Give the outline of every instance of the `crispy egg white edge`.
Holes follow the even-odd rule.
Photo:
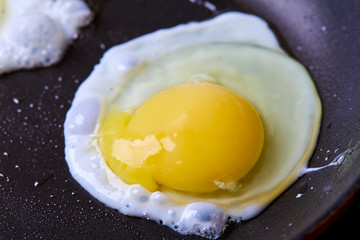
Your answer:
[[[93,137],[104,112],[107,99],[103,96],[108,96],[112,89],[124,84],[121,80],[123,75],[143,61],[150,61],[173,51],[203,43],[222,42],[238,42],[254,44],[277,51],[282,52],[274,35],[263,20],[253,15],[234,12],[229,12],[207,21],[184,24],[168,29],[159,30],[114,47],[107,51],[92,73],[81,85],[75,95],[72,105],[67,114],[64,127],[65,135],[65,155],[72,176],[92,195],[109,206],[117,209],[124,214],[142,217],[149,217],[156,221],[162,220],[163,223],[182,233],[188,233],[180,227],[172,225],[172,222],[180,223],[185,226],[191,222],[189,218],[194,209],[203,209],[203,204],[209,204],[207,207],[218,213],[219,219],[215,219],[205,224],[205,228],[213,227],[217,236],[223,231],[227,220],[227,216],[222,209],[214,204],[204,203],[195,203],[184,206],[176,206],[163,194],[159,192],[151,193],[138,185],[127,185],[109,169],[96,148]],[[143,210],[136,212],[128,211],[127,206],[133,201],[138,201],[140,195],[145,196],[149,199],[145,214]],[[243,219],[248,219],[260,213],[265,206],[254,205],[236,214]],[[162,49],[164,41],[172,43],[168,49]],[[177,216],[172,216],[169,211],[177,208]],[[86,161],[77,158],[77,154],[83,154]],[[163,218],[159,219],[157,212],[162,214]],[[213,31],[213,25],[222,27],[216,27],[217,31]],[[201,37],[193,36],[198,33]],[[145,46],[151,46],[150,50]],[[98,81],[99,77],[102,82]]]
[[[0,74],[21,69],[28,69],[41,66],[44,67],[49,66],[59,61],[62,57],[67,47],[77,36],[79,28],[83,27],[89,24],[93,18],[91,11],[83,0],[60,0],[56,1],[48,0],[19,0],[13,1],[12,0],[4,2],[4,14],[0,16]]]

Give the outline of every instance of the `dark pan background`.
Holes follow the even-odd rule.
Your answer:
[[[78,40],[71,46],[61,62],[53,67],[13,73],[0,76],[0,239],[202,239],[195,236],[182,236],[166,227],[150,221],[125,216],[99,202],[88,194],[70,175],[64,157],[63,123],[75,92],[81,82],[85,80],[106,50],[115,45],[160,28],[165,28],[191,21],[211,18],[216,14],[206,9],[201,1],[191,2],[187,0],[93,0],[89,3],[97,14],[92,25],[84,29]],[[311,167],[322,166],[334,159],[336,155],[354,146],[359,141],[360,103],[360,4],[355,0],[279,0],[275,1],[261,0],[216,1],[208,0],[217,6],[218,13],[230,10],[239,10],[256,14],[267,20],[290,55],[302,62],[310,72],[318,88],[323,104],[323,119],[318,145],[310,162]],[[360,160],[355,149],[340,167],[332,167],[303,176],[276,200],[259,216],[249,221],[231,225],[220,239],[290,239],[313,238],[321,232],[354,202],[349,211],[318,239],[340,236],[344,238],[356,236],[359,219],[359,197],[356,193],[360,182]],[[300,193],[304,196],[295,198]]]

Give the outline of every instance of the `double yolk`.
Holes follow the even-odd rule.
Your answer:
[[[163,187],[186,192],[199,193],[207,193],[222,189],[232,190],[236,188],[238,180],[245,176],[253,167],[257,161],[262,151],[264,140],[264,128],[259,115],[249,102],[234,92],[219,85],[207,83],[191,83],[168,89],[151,97],[132,113],[124,111],[113,110],[106,116],[102,125],[99,130],[99,137],[98,144],[102,154],[109,168],[125,182],[129,184],[139,184],[153,192]]]

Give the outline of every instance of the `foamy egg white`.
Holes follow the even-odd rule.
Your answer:
[[[0,0],[0,74],[20,69],[28,69],[41,66],[46,67],[59,61],[63,55],[66,48],[77,36],[79,28],[89,24],[92,18],[92,14],[86,3],[82,0],[59,0],[55,1],[51,0]]]
[[[64,130],[66,160],[72,175],[90,194],[110,207],[118,209],[123,214],[151,219],[166,225],[182,234],[195,234],[210,238],[218,238],[225,229],[229,217],[237,221],[246,220],[255,216],[259,213],[300,175],[313,151],[317,138],[321,113],[321,104],[313,83],[305,69],[297,62],[286,55],[280,48],[274,35],[261,18],[238,12],[229,12],[203,22],[186,24],[148,34],[112,48],[106,52],[100,63],[83,83],[78,90],[66,118]],[[259,160],[249,173],[238,182],[236,190],[230,191],[219,183],[221,190],[204,194],[186,193],[167,188],[152,192],[137,184],[127,184],[110,169],[104,159],[98,144],[98,134],[104,120],[111,110],[120,106],[129,111],[139,106],[152,96],[166,89],[186,83],[199,81],[210,82],[224,86],[245,97],[252,103],[261,117],[265,130],[264,148]]]

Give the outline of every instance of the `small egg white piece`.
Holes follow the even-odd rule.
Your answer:
[[[80,87],[67,114],[64,127],[66,160],[72,175],[88,192],[100,201],[126,215],[148,218],[163,224],[182,234],[194,234],[209,238],[217,238],[224,232],[229,217],[237,221],[249,219],[257,215],[273,200],[300,176],[312,153],[318,136],[321,114],[321,103],[313,83],[306,70],[282,51],[274,35],[263,20],[252,15],[236,12],[229,12],[203,22],[185,24],[148,34],[112,48],[106,52],[100,63]]]
[[[93,17],[91,11],[83,0],[59,0],[55,1],[51,0],[0,0],[0,74],[21,69],[30,69],[36,67],[44,67],[49,66],[59,61],[63,55],[67,47],[77,36],[80,28],[89,24]]]

